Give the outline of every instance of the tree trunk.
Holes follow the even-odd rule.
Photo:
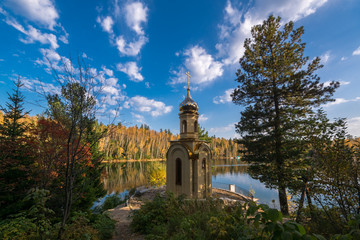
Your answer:
[[[299,222],[300,220],[300,214],[303,207],[303,202],[304,204],[305,197],[307,186],[307,182],[304,182],[304,186],[302,192],[301,191],[301,196],[299,202],[298,210],[297,211],[296,222]]]
[[[311,219],[314,219],[314,214],[312,202],[308,187],[306,187],[306,195],[308,203],[308,204],[310,211]]]
[[[289,215],[289,211],[287,199],[285,181],[284,172],[283,168],[284,162],[283,156],[281,151],[282,147],[282,141],[281,124],[280,115],[281,117],[279,102],[280,101],[278,91],[276,84],[276,77],[273,77],[273,98],[275,110],[274,128],[275,148],[275,159],[277,166],[278,187],[279,197],[280,208],[282,213],[285,217]]]
[[[279,199],[280,207],[281,211],[284,216],[288,216],[289,214],[288,202],[287,201],[286,188],[282,183],[279,187],[278,191],[279,195]]]

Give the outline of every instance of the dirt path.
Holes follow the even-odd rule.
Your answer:
[[[113,209],[108,210],[109,214],[112,219],[116,221],[115,229],[115,233],[112,240],[141,240],[146,239],[142,235],[131,232],[130,227],[131,220],[129,217],[132,210],[139,209],[144,202],[151,200],[158,194],[164,194],[166,188],[164,187],[146,189],[148,188],[142,187],[138,188],[139,194],[140,196],[135,197],[131,197],[128,201],[128,206],[125,206],[125,204],[120,205]]]
[[[130,230],[130,226],[131,220],[129,217],[131,210],[128,206],[125,206],[125,204],[123,204],[113,209],[109,210],[109,213],[110,217],[116,221],[115,229],[115,233],[112,239],[115,240],[143,240],[145,237],[138,234],[132,233]],[[133,206],[132,209],[134,209]]]

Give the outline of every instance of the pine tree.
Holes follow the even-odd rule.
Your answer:
[[[237,72],[237,81],[239,85],[234,91],[232,95],[234,103],[245,106],[245,110],[241,112],[241,118],[235,129],[243,138],[238,142],[244,146],[244,160],[251,163],[250,173],[268,186],[278,189],[280,206],[282,213],[287,215],[289,211],[287,202],[286,189],[293,175],[292,168],[302,153],[303,139],[309,116],[313,114],[313,108],[332,100],[331,96],[340,83],[332,82],[329,86],[319,83],[320,78],[314,73],[322,67],[319,56],[310,61],[308,57],[303,56],[305,45],[300,39],[304,31],[303,27],[295,29],[293,22],[286,23],[282,28],[280,23],[281,19],[270,16],[263,24],[254,26],[251,31],[252,38],[246,39],[244,43],[245,52],[240,61],[241,68]]]
[[[25,112],[23,107],[24,97],[20,91],[22,84],[19,77],[18,80],[14,82],[15,86],[13,90],[13,94],[8,94],[9,101],[6,103],[6,107],[1,107],[1,109],[4,113],[4,117],[3,121],[0,125],[0,210],[0,218],[3,218],[11,214],[17,213],[22,207],[22,202],[21,200],[29,189],[35,185],[33,180],[35,177],[33,172],[34,158],[33,148],[31,146],[31,138],[25,135],[25,133],[28,129],[28,127],[23,121],[24,116],[29,112]]]
[[[13,89],[14,93],[10,95],[8,92],[8,96],[9,102],[6,103],[6,107],[0,107],[4,114],[4,122],[0,126],[0,131],[1,137],[15,139],[22,136],[26,130],[26,124],[20,121],[30,112],[25,112],[23,107],[24,97],[20,91],[20,89],[23,85],[19,77],[14,83],[15,88]]]

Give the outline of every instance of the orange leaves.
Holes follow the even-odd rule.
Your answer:
[[[37,155],[38,156],[36,160],[40,170],[42,182],[45,186],[51,183],[55,178],[64,178],[66,167],[70,164],[75,164],[76,168],[80,170],[83,168],[92,168],[95,166],[92,162],[92,156],[89,143],[79,143],[79,140],[75,138],[69,141],[69,130],[67,129],[59,123],[53,120],[44,118],[39,118],[36,126],[33,130],[33,135],[35,136],[37,143],[36,145]]]
[[[50,174],[50,176],[54,178],[58,177],[59,173],[58,175],[58,172],[54,171],[51,171]]]

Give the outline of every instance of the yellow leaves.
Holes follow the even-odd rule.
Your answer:
[[[166,171],[164,167],[159,167],[151,170],[149,176],[149,183],[158,187],[164,185],[166,182]]]
[[[293,196],[291,194],[287,194],[287,199],[289,208],[289,212],[293,213],[295,212],[297,208],[297,204],[293,201]]]
[[[143,128],[139,128],[135,126],[128,127],[121,125],[112,126],[107,136],[100,141],[99,146],[100,150],[104,152],[107,157],[114,160],[122,160],[157,159],[162,159],[166,158],[166,153],[170,145],[170,141],[179,139],[179,135],[174,135],[168,131],[156,132],[158,131]],[[235,141],[222,138],[214,138],[209,147],[214,150],[215,158],[233,157],[234,158],[239,155],[240,146]]]

